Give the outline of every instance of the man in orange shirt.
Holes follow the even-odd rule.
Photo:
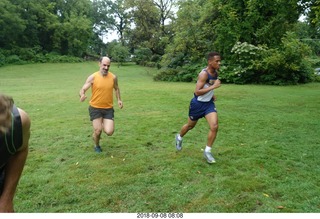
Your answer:
[[[90,75],[80,90],[79,94],[80,96],[80,101],[83,102],[86,98],[85,93],[91,86],[92,93],[90,101],[89,111],[90,119],[92,122],[94,131],[93,132],[93,139],[95,146],[95,151],[98,153],[103,152],[99,143],[102,131],[103,130],[110,137],[114,132],[114,120],[113,97],[113,91],[114,89],[118,104],[119,108],[122,109],[123,105],[120,94],[120,89],[118,85],[118,81],[116,76],[109,71],[111,60],[107,57],[101,57],[99,61],[100,70]]]

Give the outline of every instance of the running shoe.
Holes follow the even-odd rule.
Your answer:
[[[178,151],[182,150],[182,140],[183,139],[179,140],[178,135],[177,133],[175,140],[176,140],[176,148]]]
[[[102,150],[100,146],[95,146],[94,150],[95,148],[95,152],[100,153],[102,152]]]
[[[212,154],[210,153],[212,152],[208,152],[204,151],[204,157],[207,161],[207,162],[211,164],[211,163],[215,163],[216,162]]]

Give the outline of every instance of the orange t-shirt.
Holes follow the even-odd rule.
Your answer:
[[[110,72],[108,72],[107,76],[102,76],[100,72],[99,71],[94,73],[94,77],[92,87],[92,93],[90,103],[91,106],[97,108],[113,108],[113,97],[114,81],[115,75]]]

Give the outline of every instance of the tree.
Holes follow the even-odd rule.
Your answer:
[[[221,0],[184,0],[179,2],[179,9],[174,31],[175,33],[174,38],[168,46],[161,63],[165,67],[180,69],[177,75],[192,70],[194,66],[205,64],[204,56],[210,51],[214,50],[221,53],[227,65],[228,60],[232,60],[232,48],[238,42],[244,43],[245,42],[255,47],[264,46],[271,50],[283,47],[281,39],[285,36],[287,32],[294,29],[299,17],[303,10],[300,0],[266,0],[262,1],[258,0],[231,0],[227,1]]]
[[[132,17],[130,9],[128,9],[125,0],[117,0],[115,1],[114,1],[111,8],[111,13],[112,11],[114,21],[113,26],[116,29],[119,36],[119,39],[123,46],[125,45],[125,40],[124,35],[126,31],[129,27],[130,29],[130,24],[132,20]]]
[[[14,45],[18,43],[19,39],[23,32],[26,28],[26,23],[21,17],[20,10],[19,6],[12,3],[8,0],[1,0],[0,3],[0,27],[1,25],[0,32],[0,48],[4,48],[9,49]]]
[[[124,63],[125,62],[127,62],[130,55],[128,48],[124,46],[117,42],[112,42],[110,43],[109,44],[110,48],[108,54],[112,59],[112,61],[118,62],[118,67]]]
[[[174,19],[174,15],[173,14],[172,9],[175,3],[175,0],[153,0],[153,2],[158,8],[160,12],[160,27],[162,31],[163,36],[164,35],[168,34],[165,27],[166,27],[166,21],[169,19]]]
[[[180,9],[177,14],[178,16],[175,25],[175,37],[167,51],[172,53],[181,54],[185,54],[187,62],[200,61],[204,54],[211,50],[218,50],[226,59],[231,53],[231,49],[236,42],[247,42],[254,45],[266,45],[270,47],[277,47],[281,42],[281,37],[288,31],[292,30],[299,17],[299,15],[302,10],[298,4],[298,0],[280,0],[276,1],[272,0],[232,0],[228,1],[220,0],[211,0],[207,1],[201,0],[187,0],[179,2]],[[169,58],[173,55],[167,55]]]
[[[71,0],[67,1],[61,0],[56,0],[55,8],[55,12],[60,22],[54,26],[53,41],[53,48],[61,53],[61,54],[66,55],[82,56],[83,54],[89,46],[89,43],[92,36],[92,22],[90,19],[92,9],[90,0]]]
[[[98,36],[102,39],[106,37],[109,31],[114,30],[115,22],[114,16],[112,11],[114,6],[113,1],[109,0],[92,0],[92,10],[93,26],[94,32],[98,34]]]

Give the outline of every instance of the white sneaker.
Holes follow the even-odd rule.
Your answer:
[[[216,162],[212,154],[210,153],[212,152],[208,152],[204,151],[204,157],[207,161],[207,162],[211,164],[212,163],[216,163]]]
[[[176,139],[175,137],[176,143],[176,148],[178,151],[182,150],[182,139],[180,140],[179,141],[178,134],[176,134]]]

